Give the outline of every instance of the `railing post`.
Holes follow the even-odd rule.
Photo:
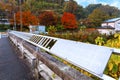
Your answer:
[[[1,38],[1,32],[0,34],[0,40]]]
[[[36,60],[33,60],[33,64],[34,68],[37,68],[38,63],[37,54],[38,50],[39,52],[39,47],[36,47],[35,52],[33,54],[36,58]]]
[[[39,71],[37,67],[39,63],[39,61],[37,57],[37,52],[39,51],[39,47],[36,47],[35,52],[32,54],[36,57],[35,61],[34,59],[32,63],[33,63],[32,67],[33,65],[33,70],[35,78],[38,80],[39,78]]]
[[[24,59],[25,55],[24,54],[24,50],[23,43],[24,45],[24,40],[22,40],[20,44],[21,49],[22,59]]]
[[[39,50],[39,47],[36,47],[36,52],[40,51]]]

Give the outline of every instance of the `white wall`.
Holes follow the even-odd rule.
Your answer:
[[[115,30],[120,30],[120,20],[119,20],[115,22]]]
[[[100,32],[98,33],[105,34],[109,35],[110,33],[114,34],[115,32],[115,30],[113,29],[96,29]]]
[[[101,26],[107,26],[107,23],[102,23]]]
[[[113,22],[109,23],[102,23],[101,25],[102,27],[106,26],[110,26],[114,28],[115,28],[115,23]]]
[[[108,26],[110,26],[114,28],[115,28],[115,23],[113,22],[109,23],[108,22]]]

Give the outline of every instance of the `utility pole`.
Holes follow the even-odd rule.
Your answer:
[[[16,30],[16,14],[14,12],[14,30]]]
[[[21,0],[19,0],[20,6],[20,31],[22,31],[22,7]]]

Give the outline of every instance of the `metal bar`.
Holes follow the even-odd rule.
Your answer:
[[[48,43],[47,41],[47,44],[43,47],[47,47],[47,46],[52,40],[51,38]]]
[[[114,48],[112,48],[113,52],[116,54],[120,55],[120,49]]]

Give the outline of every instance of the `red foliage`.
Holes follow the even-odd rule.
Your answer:
[[[62,17],[61,19],[62,25],[63,25],[65,29],[74,29],[78,28],[76,19],[74,14],[69,13],[65,12]]]
[[[38,25],[38,21],[37,17],[33,15],[30,11],[24,11],[26,12],[22,12],[22,22],[23,26],[36,25]],[[16,16],[16,22],[19,26],[20,22],[20,12],[17,12],[15,18]],[[11,20],[14,21],[14,20],[15,19]],[[13,22],[12,23],[13,25]]]
[[[50,26],[51,25],[52,26],[57,24],[57,16],[53,13],[55,12],[50,11],[47,11],[43,12],[43,13],[39,15],[39,21],[41,25]]]

